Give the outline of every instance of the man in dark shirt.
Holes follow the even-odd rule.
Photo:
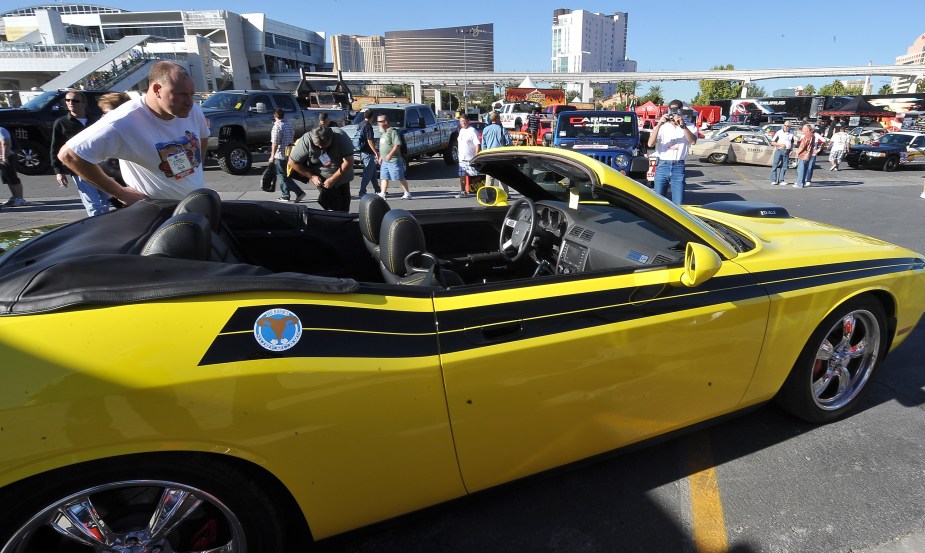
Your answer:
[[[537,136],[540,126],[540,109],[535,107],[527,118],[528,133],[535,144],[541,143],[541,137],[539,141]]]
[[[110,205],[110,196],[66,167],[58,158],[59,151],[69,139],[77,135],[93,122],[86,114],[86,98],[82,92],[74,90],[66,92],[65,103],[68,114],[56,120],[53,126],[51,146],[51,156],[52,164],[59,186],[66,187],[72,178],[75,183],[82,202],[90,217],[107,213]]]
[[[308,182],[314,184],[319,191],[318,204],[326,210],[345,212],[349,211],[350,200],[349,183],[353,177],[353,144],[351,138],[340,129],[323,126],[319,126],[302,135],[296,143],[290,154],[288,166]]]
[[[374,113],[371,109],[364,112],[364,120],[360,125],[358,129],[360,136],[360,152],[363,164],[363,170],[359,190],[359,196],[361,197],[367,193],[367,186],[372,183],[375,193],[380,193],[380,188],[377,177],[377,163],[378,153],[376,150],[376,145],[372,120]]]

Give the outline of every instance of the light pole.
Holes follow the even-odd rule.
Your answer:
[[[462,35],[463,43],[464,65],[463,105],[463,114],[467,116],[467,99],[468,95],[467,86],[467,59],[466,36],[469,32],[474,34],[473,28],[467,29],[460,28],[455,31]]]

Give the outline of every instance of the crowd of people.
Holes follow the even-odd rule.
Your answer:
[[[201,109],[194,99],[194,83],[185,67],[170,61],[160,61],[151,68],[147,93],[133,100],[125,93],[105,94],[98,103],[104,115],[97,121],[87,115],[86,96],[79,90],[70,90],[65,97],[66,114],[54,122],[51,145],[52,165],[60,187],[74,185],[89,217],[148,198],[180,200],[195,189],[205,187],[203,164],[209,129]],[[297,140],[283,110],[275,110],[271,137],[270,165],[280,188],[279,202],[303,202],[307,195],[298,182],[315,186],[319,204],[323,209],[347,212],[350,207],[354,152],[358,152],[364,164],[358,192],[361,198],[372,187],[373,192],[387,199],[389,184],[397,181],[402,190],[401,199],[413,199],[405,174],[407,162],[403,137],[383,113],[375,117],[381,137],[376,141],[371,111],[367,111],[355,138],[324,120]],[[798,136],[789,121],[771,138],[775,151],[770,177],[771,185],[784,185],[788,159],[793,149],[798,160],[795,188],[811,186],[815,163],[826,142],[830,143],[829,171],[837,171],[850,146],[844,122],[834,121],[830,128],[804,123]],[[683,102],[674,99],[648,135],[647,145],[656,159],[654,191],[678,204],[684,204],[686,181],[686,159],[690,146],[697,142],[697,130],[682,118]],[[456,198],[467,198],[474,183],[483,178],[470,162],[481,151],[513,144],[512,136],[501,125],[499,113],[491,112],[481,138],[465,114],[460,115],[457,141],[459,190]],[[7,130],[0,127],[0,181],[8,186],[12,196],[2,206],[28,206],[17,170],[12,138]],[[538,109],[525,121],[526,132],[535,135],[540,127]],[[508,186],[489,177],[487,184],[500,186],[509,194]]]

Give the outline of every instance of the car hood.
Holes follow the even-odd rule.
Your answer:
[[[905,148],[899,146],[889,145],[879,145],[875,146],[868,144],[860,144],[858,145],[852,145],[850,150],[864,151],[887,152],[901,151],[905,149]]]
[[[702,206],[685,206],[687,211],[706,221],[716,221],[741,233],[755,243],[755,248],[736,257],[736,262],[751,270],[767,270],[787,259],[787,265],[796,267],[843,261],[849,259],[880,259],[901,257],[920,258],[920,254],[884,241],[836,226],[791,216],[782,207],[780,213],[764,216],[754,213],[745,216],[714,209],[709,204]],[[724,204],[735,204],[748,202],[718,202]]]

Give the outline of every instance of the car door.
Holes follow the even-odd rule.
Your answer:
[[[755,367],[767,322],[769,299],[748,273],[732,261],[724,261],[718,275],[696,289],[678,285],[682,268],[664,266],[645,271],[521,280],[501,286],[474,286],[436,293],[434,299],[448,407],[461,472],[468,491],[475,491],[640,441],[733,410],[742,398]]]
[[[270,96],[266,94],[255,94],[250,97],[248,105],[247,120],[247,130],[249,137],[249,142],[253,143],[270,142],[271,130],[274,122],[272,113],[273,107]],[[266,111],[260,114],[257,109],[258,104],[264,104]]]
[[[765,136],[756,134],[749,134],[747,135],[741,135],[732,141],[731,148],[734,153],[735,160],[740,163],[763,165],[771,165],[773,150],[769,142]]]
[[[278,94],[273,96],[276,108],[284,109],[286,121],[289,121],[295,130],[295,138],[298,138],[303,132],[305,128],[304,113],[295,102],[295,98],[285,94]]]
[[[916,137],[912,140],[907,148],[906,157],[906,162],[910,164],[914,164],[918,165],[925,164],[925,135],[921,135]]]

